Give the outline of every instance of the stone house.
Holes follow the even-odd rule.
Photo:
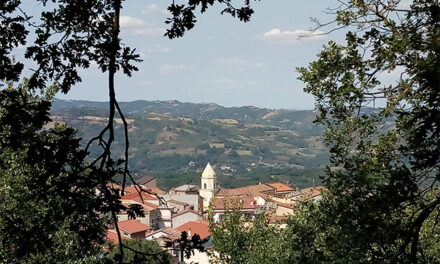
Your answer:
[[[143,224],[140,222],[136,220],[124,220],[126,221],[122,221],[118,222],[118,227],[120,231],[122,236],[125,238],[132,239],[145,239],[146,234],[148,231],[152,231],[152,229],[150,226]]]
[[[184,210],[172,215],[172,227],[175,228],[185,224],[191,221],[201,220],[203,218],[202,217],[199,213],[195,211],[190,209],[185,209],[187,210]]]

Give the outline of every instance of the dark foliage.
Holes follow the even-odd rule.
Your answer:
[[[109,205],[103,201],[113,201],[110,197],[97,196],[95,191],[103,189],[103,185],[112,175],[99,175],[84,163],[86,152],[80,148],[80,140],[74,130],[63,125],[59,125],[47,130],[41,129],[48,123],[50,103],[35,96],[22,89],[8,89],[0,91],[0,198],[2,202],[0,206],[0,254],[2,263],[64,263],[69,259],[93,259],[99,251],[98,245],[103,242],[105,226],[109,219],[103,214],[110,211]],[[116,195],[113,200],[117,205]]]

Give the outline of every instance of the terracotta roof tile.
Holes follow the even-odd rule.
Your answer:
[[[270,196],[266,194],[262,193],[258,194],[258,196],[259,196],[265,200],[266,200],[266,201],[270,199]]]
[[[274,191],[275,189],[274,187],[264,184],[260,184],[258,185],[254,185],[237,188],[231,189],[221,189],[217,192],[216,196],[222,197],[243,196],[255,197],[262,193]]]
[[[192,236],[195,234],[199,235],[201,239],[205,239],[206,237],[210,236],[209,227],[209,222],[203,220],[200,220],[196,221],[191,221],[184,224],[174,229],[181,231],[179,232],[181,232],[185,231]]]
[[[307,200],[315,197],[321,195],[322,191],[325,190],[326,190],[326,188],[322,186],[317,186],[315,187],[311,187],[300,190],[300,194],[298,195],[300,196],[302,200]]]
[[[229,209],[233,208],[237,206],[241,209],[255,209],[260,207],[256,202],[253,197],[228,197],[226,198],[215,198],[211,200],[213,202],[213,206],[214,210],[222,210]]]
[[[124,191],[126,194],[133,193],[137,193],[139,189],[139,188],[133,185],[129,186],[126,186],[124,190]]]
[[[279,206],[281,206],[287,208],[291,208],[291,209],[295,207],[295,204],[289,203],[284,203],[276,201],[271,201],[273,202]]]
[[[119,242],[117,234],[114,230],[107,230],[106,236],[106,240],[109,241],[111,241],[116,244],[119,244]]]
[[[126,207],[128,207],[133,204],[138,204],[142,206],[144,211],[147,212],[153,211],[157,209],[158,207],[159,206],[145,201],[143,203],[139,202],[131,201],[133,202],[123,202],[122,205]]]
[[[156,208],[157,208],[157,205],[151,203],[149,203],[155,201],[157,200],[151,199],[142,199],[139,197],[137,197],[133,199],[130,201],[138,202],[136,203],[144,204],[150,206],[150,205]],[[149,201],[151,201],[149,202],[148,201]]]
[[[269,183],[271,184],[267,184],[275,188],[277,192],[292,191],[294,191],[294,189],[289,186],[286,185],[282,183]]]
[[[166,194],[166,192],[156,187],[152,187],[154,188],[148,188],[147,191],[151,191],[150,192],[155,194],[162,195]]]
[[[146,236],[150,236],[161,232],[166,233],[168,238],[173,241],[179,239],[181,236],[181,231],[175,229],[170,227],[164,227],[164,228],[157,230],[154,231],[150,233],[146,234]]]
[[[118,222],[118,225],[119,229],[131,234],[145,231],[152,230],[152,228],[151,227],[140,222],[136,220],[124,220],[126,221],[122,221]]]
[[[136,200],[134,199],[139,198],[139,200],[159,200],[158,199],[156,196],[148,194],[144,192],[141,193],[142,197],[142,199],[140,197],[139,193],[135,192],[136,193],[131,193],[123,195],[120,199],[123,200]]]
[[[160,194],[158,195],[166,194],[166,192],[156,187],[151,187],[153,188],[141,188],[144,190],[148,193],[155,194]],[[134,185],[130,185],[132,186],[126,186],[124,190],[126,194],[131,193],[139,193],[137,192],[141,189],[140,188]]]

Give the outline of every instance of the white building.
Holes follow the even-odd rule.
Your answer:
[[[208,163],[202,174],[201,181],[201,187],[199,191],[201,197],[203,197],[203,202],[204,208],[208,207],[212,198],[214,198],[215,194],[218,192],[219,186],[218,186],[216,174],[210,163]]]

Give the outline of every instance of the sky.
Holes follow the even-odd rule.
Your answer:
[[[198,14],[196,27],[185,34],[183,38],[170,40],[163,35],[167,26],[164,22],[168,15],[166,9],[170,1],[158,1],[126,0],[123,5],[121,21],[121,36],[124,44],[136,48],[144,62],[136,64],[140,69],[130,79],[119,73],[116,77],[117,97],[119,101],[148,100],[176,100],[195,103],[215,103],[226,106],[253,106],[269,108],[302,109],[314,109],[314,97],[303,92],[304,84],[297,79],[296,67],[308,65],[327,42],[331,40],[341,41],[345,38],[343,32],[335,32],[329,35],[306,38],[299,38],[299,34],[316,26],[309,19],[315,16],[324,22],[331,20],[332,16],[325,13],[326,7],[337,7],[337,2],[333,0],[265,0],[253,2],[254,14],[250,22],[244,23],[227,15],[220,15],[221,6],[217,5],[203,14]],[[73,87],[67,95],[59,94],[55,97],[60,99],[108,101],[107,76],[95,67],[81,71],[83,82]],[[29,6],[35,1],[28,1]]]

